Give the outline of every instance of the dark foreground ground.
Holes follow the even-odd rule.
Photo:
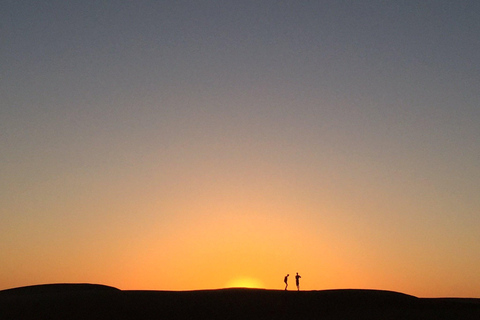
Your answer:
[[[0,291],[0,319],[50,319],[179,319],[354,319],[480,319],[480,299],[461,299],[457,298],[425,299],[394,292],[373,290],[342,290],[308,291],[304,292],[251,289],[230,289],[195,291],[122,291],[111,287],[86,284],[55,284],[19,288]]]

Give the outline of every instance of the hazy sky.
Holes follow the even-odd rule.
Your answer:
[[[420,296],[480,296],[480,1],[67,1],[2,1],[0,22],[0,289],[51,282],[86,282],[110,285],[125,289],[184,290],[253,285],[282,290],[284,274],[302,274],[302,289],[369,288],[392,290]]]

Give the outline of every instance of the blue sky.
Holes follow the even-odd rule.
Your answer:
[[[94,262],[100,260],[107,265],[138,259],[154,271],[162,262],[139,254],[157,234],[166,234],[156,239],[157,247],[180,245],[173,235],[187,233],[191,220],[215,224],[219,217],[242,225],[261,224],[260,229],[280,221],[308,236],[314,248],[338,243],[338,254],[327,261],[299,254],[297,261],[306,270],[357,270],[350,275],[341,273],[329,280],[319,275],[306,288],[362,286],[406,291],[413,294],[479,296],[478,256],[480,169],[480,63],[480,4],[475,1],[152,1],[123,2],[105,1],[7,1],[0,15],[1,26],[0,67],[0,145],[1,163],[0,256],[12,274],[0,279],[0,288],[42,282],[92,281],[133,288],[159,288],[161,281],[155,278],[130,279],[123,272],[107,277]],[[186,243],[178,251],[181,258],[171,258],[172,267],[187,259],[192,264],[203,264]],[[227,281],[219,278],[209,284],[167,283],[165,289],[188,289],[221,285]],[[65,274],[54,276],[42,255],[64,263]],[[246,261],[259,260],[260,253],[236,242]],[[283,265],[267,261],[274,273],[283,274]],[[250,277],[263,278],[267,271],[252,268]],[[221,249],[205,240],[212,255]],[[124,252],[117,239],[133,244]],[[217,229],[212,236],[219,241],[226,236]],[[415,280],[401,285],[399,274]],[[85,274],[75,269],[81,256]],[[269,248],[277,241],[261,237]],[[275,283],[270,278],[262,280],[268,288]],[[225,277],[232,269],[216,270]],[[303,244],[287,237],[293,247]]]

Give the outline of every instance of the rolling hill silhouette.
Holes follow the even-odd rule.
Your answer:
[[[51,284],[17,288],[0,291],[0,319],[179,319],[476,319],[480,319],[480,299],[446,298],[420,298],[400,293],[388,291],[351,289],[315,291],[292,291],[234,288],[230,289],[188,291],[123,291],[109,286],[86,284]]]

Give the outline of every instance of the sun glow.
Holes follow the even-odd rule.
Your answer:
[[[264,286],[262,282],[256,279],[248,277],[240,277],[231,280],[227,283],[226,287],[231,288],[263,288]]]

